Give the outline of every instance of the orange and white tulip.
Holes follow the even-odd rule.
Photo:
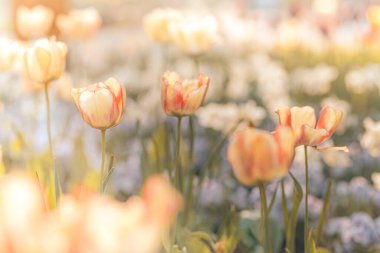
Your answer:
[[[243,184],[249,186],[253,185],[257,183],[266,182],[282,177],[287,173],[294,157],[295,139],[293,131],[288,126],[278,126],[273,134],[266,131],[250,128],[236,132],[232,138],[228,148],[228,159],[232,167],[235,177]]]
[[[210,81],[210,79],[202,74],[199,75],[197,79],[187,80],[189,79],[182,80],[177,73],[168,71],[163,74],[162,79],[162,89],[161,89],[163,109],[167,115],[180,117],[181,116],[187,116],[193,114],[202,104],[206,95]]]
[[[65,69],[67,50],[67,46],[63,42],[55,41],[55,39],[47,40],[49,39],[41,39],[36,41],[33,45],[24,52],[23,62],[24,72],[29,80],[39,83],[46,84],[57,79],[61,77]]]
[[[71,94],[81,114],[84,121],[92,127],[97,129],[104,130],[118,125],[124,112],[125,96],[124,90],[120,83],[114,78],[110,78],[103,82],[99,82],[84,88],[74,89],[71,90]]]
[[[98,11],[94,8],[86,8],[88,9],[79,10],[75,9],[71,10],[68,14],[62,14],[57,17],[57,26],[61,33],[69,37],[80,39],[84,39],[91,38],[96,32],[100,26],[102,22],[101,17]]]
[[[313,108],[309,106],[303,107],[283,107],[277,110],[277,113],[279,117],[280,125],[285,125],[291,127],[293,130],[297,141],[296,144],[297,146],[302,145],[315,147],[320,145],[330,138],[335,131],[338,127],[343,117],[343,113],[330,107],[323,108],[319,116],[318,123],[315,112]],[[346,146],[340,148],[336,148],[344,151],[348,151]]]
[[[17,29],[21,36],[28,39],[34,39],[44,37],[48,35],[52,27],[54,19],[54,14],[52,10],[41,5],[30,8],[30,9],[24,6],[18,7],[16,15],[16,21]]]

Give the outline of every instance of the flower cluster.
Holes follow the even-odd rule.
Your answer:
[[[23,174],[13,173],[1,179],[0,196],[1,215],[0,232],[2,236],[0,243],[1,252],[16,252],[20,253],[35,252],[47,253],[56,252],[62,253],[75,252],[79,253],[90,252],[100,253],[105,252],[119,253],[123,252],[146,253],[156,252],[160,247],[162,237],[166,234],[173,219],[182,206],[182,199],[178,194],[168,183],[165,179],[159,176],[154,176],[147,180],[143,188],[141,197],[133,196],[123,203],[106,196],[95,195],[81,188],[76,194],[62,196],[57,208],[49,213],[46,209],[41,187],[36,181]],[[23,243],[20,243],[20,238],[23,238]]]

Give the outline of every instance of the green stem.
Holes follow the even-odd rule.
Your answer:
[[[264,253],[272,253],[272,248],[270,242],[270,237],[268,223],[268,211],[266,195],[265,187],[264,183],[259,183],[259,187],[261,204],[261,211],[260,228],[261,226],[263,232],[262,235],[263,240],[264,244]]]
[[[180,164],[180,156],[181,136],[181,125],[182,117],[179,116],[177,119],[177,134],[176,153],[176,165],[174,178],[175,180],[175,185],[181,194],[182,192],[182,178]],[[175,245],[176,241],[176,235],[178,219],[178,214],[175,218],[173,226],[172,241],[169,252],[172,252],[173,246]]]
[[[187,202],[185,208],[183,220],[183,226],[185,227],[187,224],[189,216],[193,201],[193,195],[194,183],[193,183],[195,175],[195,171],[193,170],[192,169],[189,184],[189,188],[187,192],[186,198]]]
[[[104,129],[102,130],[101,131],[101,147],[102,151],[101,162],[101,170],[100,179],[100,183],[99,190],[100,188],[100,193],[103,193],[103,184],[104,176],[105,158],[105,146],[106,134],[106,130]]]
[[[308,251],[308,222],[309,218],[308,205],[309,185],[309,181],[308,162],[308,156],[307,147],[305,144],[304,148],[305,170],[305,206],[304,225],[304,249],[305,253],[309,252]]]
[[[324,199],[322,212],[318,222],[317,232],[315,241],[318,245],[320,239],[322,235],[323,228],[326,221],[330,204],[331,197],[333,185],[333,180],[329,180],[325,197]]]
[[[50,159],[50,169],[49,173],[50,177],[50,183],[53,184],[53,194],[55,201],[53,205],[55,206],[58,197],[57,194],[57,189],[56,174],[55,167],[54,154],[52,141],[51,126],[51,119],[50,104],[49,95],[48,91],[49,83],[45,83],[44,87],[44,91],[46,106],[47,122],[46,120],[47,127],[47,131],[49,147]]]
[[[175,176],[176,186],[181,193],[182,193],[182,172],[180,167],[181,167],[180,153],[181,141],[181,127],[182,117],[178,117],[177,126],[177,136],[176,155],[176,163]]]

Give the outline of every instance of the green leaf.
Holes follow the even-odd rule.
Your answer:
[[[246,211],[248,210],[240,212],[240,226],[241,240],[244,245],[252,252],[256,250],[260,247],[260,211],[257,210],[253,211]],[[271,233],[271,239],[273,244],[274,252],[279,252],[282,245],[283,238],[283,234],[280,226],[277,220],[269,216],[269,226]]]
[[[205,232],[200,231],[192,232],[185,230],[184,229],[182,237],[183,243],[187,253],[213,253],[214,251],[214,243],[210,235]]]
[[[285,229],[287,227],[288,219],[288,209],[287,200],[285,192],[284,183],[284,179],[281,179],[281,201],[282,213],[284,225]]]
[[[324,199],[322,212],[318,222],[316,240],[317,245],[321,237],[324,225],[326,221],[328,213],[332,191],[333,185],[333,180],[329,180],[328,182],[326,194]]]
[[[277,193],[278,187],[279,184],[277,182],[275,189],[275,190],[272,196],[268,209],[268,214],[270,214],[275,202],[276,197]]]
[[[233,253],[240,239],[239,220],[240,218],[234,206],[233,207],[232,205],[230,210],[224,218],[224,219],[218,234],[218,243],[220,247],[224,247],[222,252],[229,253]]]
[[[295,253],[294,249],[295,233],[298,214],[299,208],[302,200],[303,194],[302,188],[300,184],[294,176],[289,172],[290,175],[294,183],[293,204],[291,212],[286,228],[286,244],[287,250],[288,248],[291,253]]]
[[[114,168],[113,166],[114,162],[115,156],[112,155],[110,158],[109,164],[106,177],[105,178],[103,181],[103,188],[105,192],[108,183],[110,179],[112,174],[113,174]]]

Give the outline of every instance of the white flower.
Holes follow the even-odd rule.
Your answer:
[[[376,87],[380,88],[380,65],[374,64],[368,64],[366,66],[349,71],[346,75],[345,80],[346,86],[349,91],[353,93],[360,94],[362,94],[370,90],[375,87]]]
[[[293,89],[297,90],[301,89],[303,91],[307,94],[312,96],[325,94],[329,92],[331,84],[338,76],[338,72],[336,68],[325,64],[320,64],[313,68],[300,67],[295,70],[292,74],[292,79],[291,83],[294,84]]]
[[[360,141],[361,146],[368,151],[371,155],[371,156],[376,157],[380,156],[380,121],[375,122],[370,118],[366,118],[364,121],[364,126],[366,130]]]
[[[262,108],[257,106],[255,102],[251,100],[242,105],[238,105],[234,103],[221,104],[211,103],[203,107],[199,108],[196,114],[202,126],[212,128],[218,131],[222,131],[223,133],[227,133],[232,130],[235,126],[236,128],[239,121],[243,120],[242,124],[245,125],[250,122],[256,125],[259,125],[266,115],[265,110]]]

